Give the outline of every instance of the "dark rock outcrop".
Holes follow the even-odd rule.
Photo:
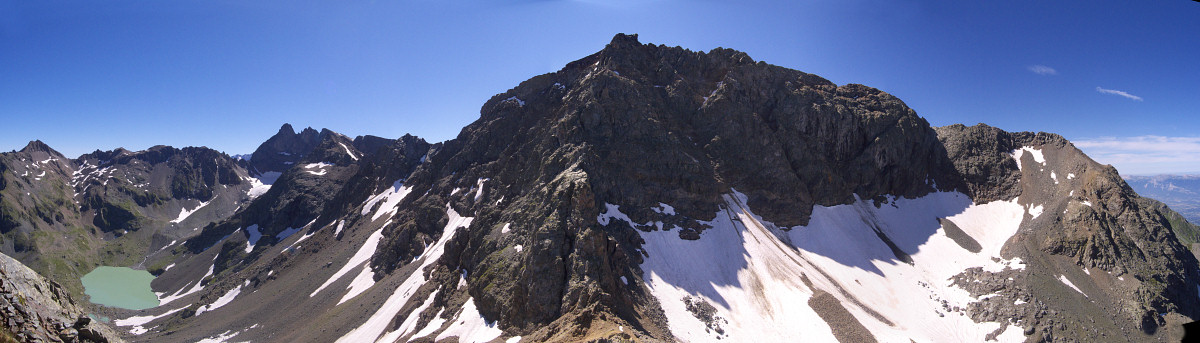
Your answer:
[[[20,342],[124,342],[107,324],[91,321],[84,311],[60,285],[45,279],[18,261],[0,253],[0,325],[2,329],[14,334]]]

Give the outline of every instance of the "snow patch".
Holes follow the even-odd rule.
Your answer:
[[[1019,171],[1022,169],[1021,158],[1025,153],[1029,153],[1031,155],[1035,162],[1045,165],[1045,160],[1043,154],[1041,150],[1030,146],[1026,146],[1015,150],[1011,153],[1012,157],[1016,160]]]
[[[484,183],[491,179],[485,178],[479,178],[477,182],[476,193],[474,197],[474,201],[478,202],[482,198],[483,188]]]
[[[343,230],[345,222],[344,220],[340,220],[338,223],[338,225],[335,230],[335,234],[334,232],[335,237],[340,234],[341,231]]]
[[[657,213],[674,216],[676,213],[673,207],[667,204],[660,202],[658,208],[657,206],[650,209]]]
[[[268,172],[260,174],[258,178],[250,177],[244,180],[249,181],[251,188],[247,193],[248,197],[254,199],[266,193],[277,179],[281,176],[281,172]]]
[[[1088,296],[1082,291],[1063,275],[1059,275],[1058,278],[1059,281],[1078,292],[1086,297]]]
[[[195,315],[200,315],[201,313],[211,311],[224,306],[230,303],[240,294],[242,287],[248,284],[250,280],[246,280],[244,284],[238,286],[228,291],[211,304],[202,306],[197,309]]]
[[[478,311],[474,302],[473,298],[469,298],[464,305],[456,320],[447,329],[437,336],[435,340],[441,340],[449,337],[453,337],[457,336],[459,342],[487,342],[499,337],[503,333],[500,329],[496,327],[496,322],[487,322]]]
[[[1059,181],[1054,171],[1051,171],[1050,175],[1053,180],[1055,184],[1059,184]]]
[[[135,316],[123,319],[116,319],[113,323],[117,326],[140,326],[148,323],[154,320],[165,317],[188,307],[184,306],[158,315],[140,316]]]
[[[1075,174],[1071,173],[1068,173],[1067,178],[1069,180],[1075,178]]]
[[[207,201],[209,202],[203,202],[195,208],[189,211],[186,207],[183,207],[179,216],[175,219],[170,222],[173,223],[179,223],[181,222],[200,209],[208,205],[212,200]]]
[[[340,142],[338,143],[352,159],[356,161],[360,159],[354,154],[351,151],[346,145]]]
[[[1027,302],[1021,299],[1018,299],[1014,301],[1014,305],[1019,305],[1027,303]]]
[[[403,185],[403,178],[394,182],[392,186],[378,194],[374,195],[366,201],[360,214],[365,215],[369,213],[376,203],[383,202],[373,215],[371,220],[374,221],[385,214],[393,215],[399,210],[395,207],[411,192],[412,187]]]
[[[1033,217],[1030,219],[1034,219],[1044,212],[1044,208],[1043,205],[1035,205],[1037,206],[1032,206],[1029,210],[1029,214]]]
[[[628,285],[629,283],[627,278],[625,277],[627,276],[621,276],[620,279],[621,280],[623,284]]]
[[[382,237],[382,227],[372,233],[355,254],[351,257],[349,261],[344,265],[319,287],[310,294],[310,298],[314,296],[330,284],[336,281],[356,267],[370,259],[377,249],[378,243]]]
[[[348,293],[341,298],[338,303],[339,305],[359,295],[367,290],[375,284],[373,271],[369,264],[364,264],[360,273],[353,279],[348,287]]]
[[[320,176],[324,175],[328,172],[326,168],[334,166],[334,164],[325,162],[321,162],[317,163],[313,163],[307,164],[302,168],[307,169],[317,169],[317,171],[306,170],[304,171],[310,174]]]
[[[523,250],[523,246],[521,245],[517,245],[513,247],[516,252],[522,252]]]
[[[284,230],[280,232],[276,235],[276,239],[281,241],[302,230],[304,228],[295,228],[289,227]]]
[[[525,102],[515,96],[513,96],[503,100],[507,102],[510,101],[515,101],[519,106],[523,107],[525,104]]]
[[[511,223],[505,223],[501,231],[502,234],[505,234],[509,232],[510,230]]]
[[[254,247],[261,238],[262,234],[257,223],[246,228],[246,230],[249,235],[246,249],[245,250],[246,253],[251,253]]]
[[[614,219],[618,219],[623,220],[632,225],[638,225],[627,216],[619,211],[619,207],[620,206],[608,203],[605,203],[605,212],[600,214],[597,219],[598,223],[605,226],[609,225],[610,221]]]

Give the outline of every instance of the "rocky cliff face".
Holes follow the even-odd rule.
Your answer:
[[[75,302],[66,290],[53,281],[48,281],[18,261],[0,253],[0,322],[11,338],[21,342],[124,342],[111,328],[102,323],[92,321],[85,313],[82,306]]]
[[[314,147],[320,143],[325,136],[326,132],[319,132],[311,128],[306,128],[299,133],[295,132],[290,124],[284,124],[279,131],[256,149],[251,156],[250,165],[255,173],[280,172],[287,170],[303,159],[308,152],[312,151]]]

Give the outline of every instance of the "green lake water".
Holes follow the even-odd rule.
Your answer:
[[[145,270],[137,270],[126,267],[120,267],[100,266],[80,279],[85,288],[85,293],[89,296],[92,303],[113,307],[136,310],[155,307],[159,304],[157,296],[151,291],[150,284],[155,277]]]

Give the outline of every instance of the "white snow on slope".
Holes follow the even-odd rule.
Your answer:
[[[344,265],[319,287],[310,294],[310,298],[314,296],[330,284],[336,281],[343,276],[369,259],[375,252],[382,235],[382,227],[370,235],[356,253],[352,256],[348,262]],[[368,265],[364,268],[370,268]]]
[[[393,342],[397,340],[401,337],[410,333],[415,329],[421,313],[427,309],[439,292],[439,290],[434,290],[422,305],[415,309],[406,317],[404,321],[397,330],[389,332],[377,340],[383,342]]]
[[[474,201],[479,202],[482,197],[483,190],[483,186],[486,181],[491,180],[488,178],[479,178],[477,181],[476,193],[474,197]]]
[[[249,235],[245,252],[247,253],[251,253],[258,240],[262,238],[262,233],[257,224],[254,224],[246,228],[246,230]]]
[[[359,158],[354,154],[351,151],[345,144],[338,142],[340,143],[338,143],[353,160],[359,160]]]
[[[1059,184],[1059,181],[1054,171],[1051,171],[1050,175],[1053,180],[1055,184]]]
[[[1029,212],[1032,217],[1032,218],[1036,218],[1041,215],[1044,211],[1044,206],[1042,205],[1037,205],[1030,208]]]
[[[307,173],[314,175],[321,176],[326,174],[327,172],[326,168],[333,166],[333,164],[325,162],[320,162],[318,163],[313,163],[307,164],[303,167]],[[308,169],[317,169],[317,171],[307,170]]]
[[[364,204],[360,215],[367,215],[376,203],[383,202],[372,216],[372,222],[385,214],[393,215],[399,210],[395,207],[411,192],[412,187],[403,185],[403,179],[394,182],[392,187],[386,189],[380,193],[370,197]]]
[[[224,306],[230,303],[240,294],[242,287],[249,284],[249,280],[246,280],[244,284],[236,287],[228,291],[212,303],[212,304],[201,306],[197,309],[195,315],[199,315],[204,312],[211,311]]]
[[[463,306],[462,310],[456,319],[447,329],[437,336],[435,340],[439,341],[445,338],[457,336],[459,342],[489,342],[501,335],[502,331],[496,327],[496,322],[487,322],[478,311],[474,303],[473,298],[469,298]]]
[[[179,293],[162,298],[163,292],[156,292],[156,294],[159,298],[159,306],[163,306],[169,303],[186,296],[200,291],[204,289],[202,281],[209,276],[213,275],[215,267],[215,260],[220,255],[214,255],[213,263],[205,274],[197,280],[193,287],[192,287],[186,291],[182,291]]]
[[[165,312],[159,315],[141,316],[135,316],[123,319],[117,319],[113,321],[113,324],[117,326],[140,326],[148,323],[154,320],[165,317],[188,307],[186,306]]]
[[[1066,275],[1059,275],[1057,279],[1059,280],[1067,286],[1073,289],[1086,297],[1087,297],[1086,293],[1085,293],[1076,286],[1069,280],[1064,276]]]
[[[713,304],[730,341],[836,341],[828,325],[806,303],[816,292],[802,281],[802,276],[813,282],[813,287],[831,294],[881,342],[912,340],[934,342],[983,341],[986,335],[1007,323],[976,323],[965,316],[941,312],[943,299],[951,306],[963,306],[976,300],[967,292],[949,284],[948,278],[974,266],[995,272],[1006,267],[1023,268],[1019,261],[992,262],[1006,241],[1017,231],[1025,211],[1015,200],[973,205],[967,196],[957,193],[936,193],[917,199],[896,199],[891,206],[876,207],[869,201],[830,207],[814,206],[809,225],[785,232],[758,217],[746,207],[744,194],[727,195],[725,207],[696,241],[681,240],[675,230],[641,233],[647,258],[643,266],[647,285],[662,305],[674,336],[684,341],[711,341],[718,338],[688,311],[681,299],[688,296]],[[981,253],[971,253],[946,236],[936,218],[948,218],[982,246]],[[901,263],[873,229],[877,228],[912,258],[913,264]],[[607,211],[597,219],[603,223],[614,219],[629,220],[612,205],[606,203]],[[864,306],[868,306],[894,325],[875,319]],[[1002,335],[1001,339],[1024,339],[1018,336]]]
[[[424,273],[419,272],[440,258],[444,252],[445,244],[452,239],[458,227],[469,227],[474,217],[462,217],[447,204],[447,213],[449,220],[437,242],[430,246],[423,255],[423,259],[420,266],[389,296],[374,314],[358,327],[339,338],[337,342],[355,343],[376,341],[388,328],[392,320],[417,289],[427,281],[424,277]]]
[[[251,188],[247,194],[252,200],[266,193],[277,179],[281,176],[281,172],[265,172],[257,178],[251,177],[244,179],[251,184]]]
[[[1044,158],[1043,154],[1041,150],[1030,146],[1026,146],[1019,149],[1014,150],[1011,154],[1016,161],[1019,170],[1022,168],[1021,159],[1024,153],[1030,153],[1035,162],[1042,164],[1044,166],[1046,162]]]
[[[207,202],[203,202],[195,208],[189,211],[186,207],[183,207],[179,216],[175,219],[170,222],[173,223],[180,223],[188,217],[200,209],[208,205],[212,200]]]

